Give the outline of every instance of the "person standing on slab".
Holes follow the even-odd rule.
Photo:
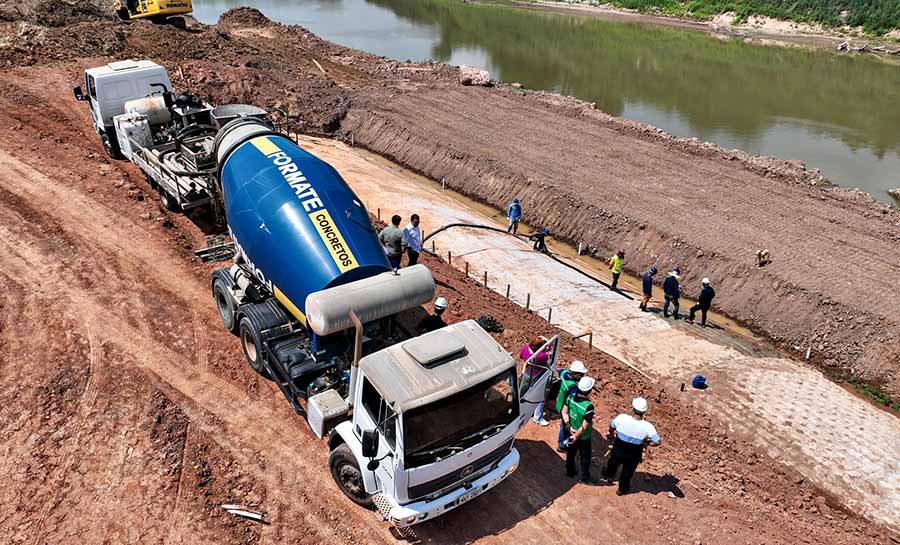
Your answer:
[[[642,278],[642,299],[639,305],[639,309],[645,312],[647,311],[647,306],[652,296],[653,282],[653,278],[657,272],[657,267],[652,267],[646,272],[645,272]]]
[[[610,269],[613,278],[611,286],[610,286],[612,290],[617,290],[617,286],[619,278],[623,269],[625,251],[623,248],[619,248],[614,256],[610,257],[609,264]]]
[[[695,315],[698,310],[701,312],[701,324],[705,327],[707,320],[707,314],[711,306],[712,301],[715,296],[715,292],[711,285],[710,278],[703,278],[702,283],[702,289],[698,299],[698,303],[690,308],[688,321],[693,323]]]
[[[508,227],[507,232],[511,233],[515,235],[517,232],[518,227],[522,214],[522,209],[518,198],[515,198],[511,204],[507,208]]]
[[[674,319],[679,320],[679,306],[680,290],[679,279],[680,270],[677,266],[665,280],[663,286],[665,300],[663,307],[663,314],[666,319],[669,315],[669,309],[670,303],[674,308]]]
[[[630,492],[631,480],[636,469],[642,460],[643,451],[646,446],[660,446],[661,439],[655,427],[643,417],[648,409],[648,402],[642,397],[636,397],[632,403],[633,415],[620,414],[611,421],[608,433],[613,440],[612,454],[602,473],[603,477],[602,484],[611,484],[612,480],[621,465],[622,470],[619,480],[617,495],[624,495]]]
[[[402,219],[398,214],[391,217],[391,224],[384,228],[379,235],[379,240],[383,247],[392,268],[396,270],[400,268],[403,250],[402,245],[403,234],[399,226]]]
[[[418,214],[412,214],[410,218],[410,223],[402,230],[402,249],[408,256],[408,262],[407,266],[412,266],[417,264],[419,256],[422,250],[422,233],[419,227],[420,219]]]

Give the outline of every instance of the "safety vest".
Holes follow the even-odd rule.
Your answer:
[[[611,258],[610,263],[612,272],[619,274],[622,272],[624,260],[617,255],[615,255]]]
[[[560,374],[560,387],[556,402],[556,409],[558,413],[561,413],[562,409],[566,402],[566,394],[570,388],[577,385],[577,382],[571,379],[571,372],[568,370],[563,370]]]
[[[586,412],[591,405],[590,401],[587,398],[577,402],[574,395],[568,399],[567,403],[569,414],[569,428],[572,433],[580,429]],[[589,439],[592,431],[592,422],[589,422],[588,428],[580,437],[580,439]]]

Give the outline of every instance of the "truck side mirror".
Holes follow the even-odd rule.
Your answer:
[[[73,88],[73,93],[76,100],[80,101],[84,101],[88,100],[88,98],[83,92],[81,86],[77,86]]]
[[[377,456],[379,442],[379,438],[377,430],[367,430],[363,432],[361,442],[363,457],[372,459]]]

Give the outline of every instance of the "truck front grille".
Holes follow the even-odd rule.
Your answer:
[[[409,500],[416,500],[452,486],[455,484],[461,484],[465,481],[479,475],[481,470],[501,460],[510,450],[512,446],[513,440],[512,439],[496,449],[462,468],[440,478],[424,483],[409,487]]]

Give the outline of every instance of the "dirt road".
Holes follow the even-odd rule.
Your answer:
[[[203,241],[203,232],[187,218],[167,215],[135,169],[126,163],[106,161],[91,131],[86,110],[58,90],[69,86],[77,65],[7,70],[0,91],[0,258],[0,338],[3,378],[0,388],[0,476],[0,533],[10,543],[364,543],[395,542],[384,526],[340,495],[325,469],[327,453],[270,383],[258,379],[245,365],[236,340],[221,329],[207,289],[210,267],[196,263],[188,250]],[[595,402],[606,417],[616,412],[635,391],[652,394],[655,421],[666,436],[666,448],[649,457],[638,476],[638,494],[618,499],[609,488],[576,487],[561,477],[561,461],[552,447],[554,428],[530,428],[518,444],[523,456],[522,468],[501,489],[417,531],[423,543],[573,543],[588,533],[611,543],[718,543],[887,543],[884,530],[856,517],[793,471],[712,424],[708,416],[678,401],[676,394],[646,383],[577,342],[567,340],[563,359],[582,358],[603,381]],[[441,292],[454,300],[453,321],[490,311],[508,326],[500,340],[512,351],[529,335],[552,332],[545,322],[464,279],[440,262],[427,260],[438,278]],[[270,526],[237,521],[218,509],[221,503],[242,503],[266,513]],[[606,443],[598,439],[598,466]]]

